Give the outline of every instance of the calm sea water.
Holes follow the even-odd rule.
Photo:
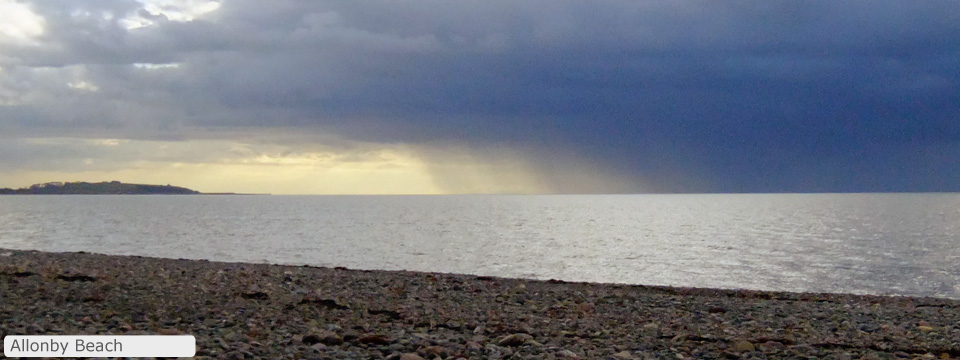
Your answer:
[[[522,196],[0,196],[0,248],[52,251],[81,251],[114,254],[375,269],[399,269],[577,281],[802,291],[919,295],[960,298],[960,194],[742,194],[733,195],[575,195]]]

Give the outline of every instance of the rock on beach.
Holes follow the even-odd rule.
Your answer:
[[[481,276],[390,271],[358,271],[339,268],[303,267],[101,255],[85,253],[50,253],[0,249],[0,323],[0,335],[37,334],[189,334],[197,337],[198,357],[250,359],[297,358],[351,359],[541,359],[832,358],[837,359],[960,358],[960,301],[947,299],[682,288],[522,280]]]

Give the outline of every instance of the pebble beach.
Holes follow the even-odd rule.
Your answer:
[[[197,338],[197,358],[250,359],[701,359],[799,358],[804,359],[960,359],[960,300],[949,299],[684,288],[526,280],[467,275],[235,263],[73,253],[51,253],[0,249],[0,335],[190,334]]]

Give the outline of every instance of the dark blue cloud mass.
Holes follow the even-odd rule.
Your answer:
[[[140,10],[133,2],[35,3],[32,9],[51,24],[39,45],[17,45],[17,55],[0,56],[6,76],[23,76],[19,82],[0,80],[0,89],[26,83],[42,84],[31,68],[77,69],[100,89],[94,94],[68,98],[70,104],[88,109],[67,119],[56,103],[28,103],[0,108],[2,130],[57,133],[63,129],[94,128],[152,137],[174,129],[319,129],[356,140],[421,144],[452,143],[520,148],[547,160],[560,149],[578,154],[614,172],[644,180],[645,190],[672,192],[783,192],[960,191],[960,3],[953,1],[896,2],[776,1],[529,1],[409,1],[382,2],[292,1],[224,1],[220,8],[194,21],[157,20],[153,25],[128,31],[119,20]],[[112,20],[79,18],[66,9],[80,5],[117,13]],[[132,63],[177,63],[180,67],[143,72]]]

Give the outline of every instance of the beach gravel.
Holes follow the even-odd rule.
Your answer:
[[[947,299],[680,288],[523,280],[481,276],[393,271],[374,271],[117,256],[77,253],[0,250],[0,335],[43,334],[189,334],[197,337],[197,358],[258,359],[288,358],[307,359],[733,359],[793,358],[810,359],[935,359],[960,357],[960,301]]]

